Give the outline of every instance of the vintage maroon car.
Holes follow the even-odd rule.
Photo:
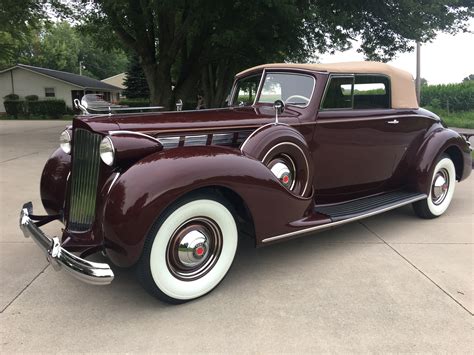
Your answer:
[[[358,62],[322,65],[278,64],[262,65],[237,74],[227,108],[184,112],[84,115],[75,118],[72,125],[60,135],[60,145],[47,162],[41,178],[41,199],[48,216],[34,216],[30,202],[22,207],[20,225],[25,236],[33,238],[44,251],[53,267],[71,272],[75,277],[94,284],[108,284],[115,277],[109,265],[85,260],[92,253],[103,252],[112,263],[121,267],[135,266],[139,280],[150,293],[165,301],[179,303],[204,295],[217,286],[231,267],[241,234],[250,235],[258,247],[290,239],[387,211],[408,204],[413,204],[415,213],[422,218],[434,218],[443,214],[451,202],[456,182],[467,178],[471,171],[470,145],[459,134],[445,126],[438,116],[418,107],[413,80],[408,73],[382,63]],[[57,218],[65,224],[61,238],[45,236],[39,226]]]

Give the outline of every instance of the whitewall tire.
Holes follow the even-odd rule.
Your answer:
[[[203,196],[185,200],[169,209],[155,224],[148,235],[144,250],[138,266],[139,278],[145,288],[152,294],[162,300],[172,303],[182,303],[202,296],[214,289],[226,275],[233,262],[238,243],[238,229],[230,207],[217,198]]]
[[[430,191],[427,199],[414,203],[413,206],[416,213],[420,217],[428,219],[435,218],[442,215],[448,208],[454,195],[456,179],[456,173],[454,164],[448,155],[443,155],[434,168],[430,186]]]

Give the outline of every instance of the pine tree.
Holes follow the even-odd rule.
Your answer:
[[[149,88],[141,65],[137,56],[131,56],[127,72],[124,80],[124,84],[127,88],[122,92],[126,97],[131,99],[138,98],[143,98],[148,99],[150,94],[149,93]]]

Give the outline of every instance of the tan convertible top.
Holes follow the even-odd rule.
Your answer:
[[[416,96],[414,80],[411,74],[403,70],[396,68],[385,63],[377,62],[362,61],[358,62],[347,62],[323,64],[293,64],[283,63],[265,64],[248,69],[237,74],[237,78],[252,71],[263,69],[300,69],[323,72],[334,73],[344,73],[349,74],[354,73],[383,74],[389,76],[391,83],[391,98],[392,108],[410,108],[414,109],[419,107]]]

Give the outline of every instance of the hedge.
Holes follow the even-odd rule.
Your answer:
[[[14,100],[6,99],[4,102],[4,106],[7,113],[7,114],[12,116],[18,119],[18,115],[23,115],[26,113],[25,106],[25,101],[18,100]]]
[[[457,84],[437,85],[421,86],[421,107],[429,106],[443,109],[449,111],[465,111],[474,110],[474,80]]]
[[[66,105],[64,100],[52,99],[45,100],[31,101],[27,102],[27,113],[35,115],[44,115],[53,117],[57,118],[66,113]]]
[[[150,104],[149,99],[143,98],[138,98],[136,99],[123,99],[119,101],[119,104],[124,106],[133,107],[146,107],[150,106]]]
[[[39,99],[40,98],[36,95],[27,95],[29,96],[25,96],[25,100],[28,101],[38,101]]]
[[[43,115],[49,117],[58,118],[67,113],[67,109],[64,100],[54,99],[39,100],[35,101],[17,100],[8,100],[8,99],[4,101],[5,109],[8,115],[14,116],[16,118],[20,115]]]

